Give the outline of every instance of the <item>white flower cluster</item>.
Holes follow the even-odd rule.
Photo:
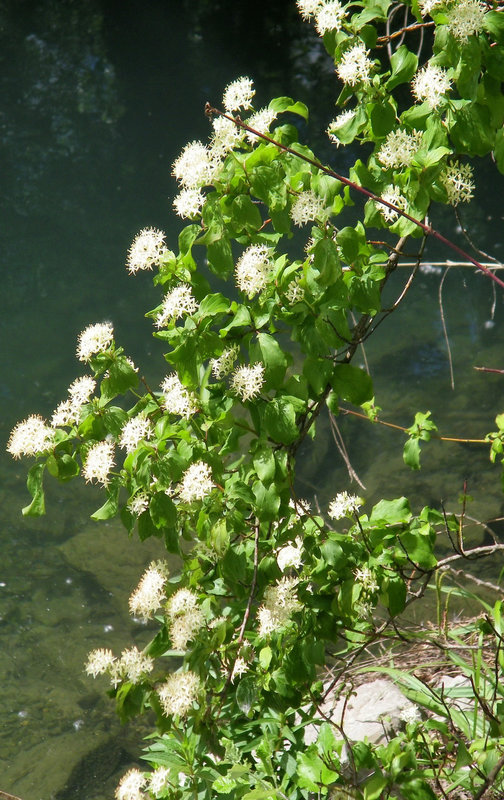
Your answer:
[[[277,562],[281,572],[285,572],[288,568],[292,567],[299,569],[302,564],[302,555],[303,547],[301,537],[296,537],[295,543],[289,543],[280,549],[277,553]]]
[[[172,169],[172,173],[183,188],[200,188],[206,185],[211,181],[215,167],[209,149],[200,141],[194,141],[187,144],[173,164]]]
[[[442,4],[444,0],[419,0],[419,6],[422,16],[430,15],[432,11],[439,8]]]
[[[218,159],[224,158],[232,150],[242,144],[245,138],[245,133],[242,128],[239,128],[233,121],[221,116],[217,116],[212,120],[213,132],[211,140],[211,150]]]
[[[264,382],[264,374],[265,368],[261,363],[257,362],[251,367],[245,365],[237,368],[234,373],[231,380],[231,389],[244,401],[255,398],[259,395]]]
[[[446,15],[448,20],[447,27],[455,38],[460,42],[466,42],[470,36],[478,33],[483,30],[485,11],[485,5],[478,0],[456,0],[446,11]]]
[[[119,659],[115,658],[110,650],[106,649],[98,649],[93,651],[89,654],[86,666],[86,673],[95,677],[99,674],[108,673],[111,679],[112,684],[116,687],[121,681],[126,680],[136,683],[147,674],[152,671],[154,664],[153,659],[141,652],[135,646],[123,651]]]
[[[392,185],[388,185],[381,195],[381,198],[401,210],[405,210],[407,205],[407,201],[401,194],[398,188]],[[399,217],[399,212],[379,203],[379,209],[384,219],[388,223],[392,223]]]
[[[160,259],[166,249],[164,245],[165,236],[164,232],[154,228],[143,228],[135,238],[129,249],[126,263],[128,272],[132,274],[142,270],[151,270],[155,265],[159,264]]]
[[[451,87],[451,82],[447,75],[446,70],[435,65],[428,64],[419,71],[415,76],[412,82],[412,90],[414,95],[419,102],[426,102],[433,109],[438,107]]]
[[[158,694],[162,709],[166,716],[174,715],[182,717],[187,715],[198,695],[200,688],[200,682],[197,674],[191,671],[172,673],[168,678],[165,683],[158,688]]]
[[[270,126],[274,122],[277,116],[276,112],[268,108],[263,108],[246,120],[247,125],[255,130],[259,133],[268,135]],[[259,137],[249,131],[246,131],[246,138],[253,144],[257,141]]]
[[[114,465],[114,443],[106,440],[92,445],[87,451],[83,466],[83,472],[86,482],[92,482],[95,480],[105,486],[109,484],[109,474]]]
[[[248,298],[252,298],[256,294],[264,289],[267,285],[273,269],[273,264],[270,258],[270,249],[264,245],[250,245],[242,254],[237,262],[235,272],[236,283],[239,289],[246,294]]]
[[[178,377],[175,373],[171,373],[162,381],[161,388],[163,395],[161,399],[162,404],[169,413],[181,416],[187,419],[198,411],[196,399],[192,393],[183,385]]]
[[[264,603],[259,608],[257,612],[258,626],[258,635],[261,637],[267,637],[272,633],[280,630],[286,626],[294,612],[303,607],[297,598],[296,593],[296,588],[298,584],[298,579],[291,577],[284,577],[279,580],[275,586],[271,586],[266,589],[264,595]]]
[[[366,49],[362,43],[358,43],[343,53],[342,57],[336,68],[336,72],[342,82],[351,86],[357,86],[359,83],[366,84],[370,83],[371,71],[373,67],[372,61],[368,58]]]
[[[145,775],[136,768],[132,768],[122,777],[116,789],[115,794],[116,800],[143,800],[146,796],[142,790],[146,787],[147,779]]]
[[[311,190],[307,190],[299,193],[290,210],[290,215],[295,225],[301,226],[310,221],[318,221],[323,222],[327,219],[329,215],[325,208],[324,200]]]
[[[368,593],[372,593],[378,591],[379,587],[377,583],[374,575],[372,571],[367,567],[357,568],[354,573],[355,579],[358,583],[360,583],[363,587]]]
[[[391,168],[406,167],[410,166],[414,157],[420,146],[423,133],[414,129],[410,132],[399,129],[391,132],[387,135],[385,142],[381,146],[377,154],[377,158],[383,166],[383,169]]]
[[[252,99],[255,95],[255,91],[252,80],[246,77],[240,77],[228,85],[224,91],[223,100],[223,104],[226,111],[230,113],[241,108],[248,109],[252,107]]]
[[[475,185],[473,179],[474,175],[472,167],[468,164],[450,164],[442,172],[440,179],[446,190],[448,197],[448,201],[452,206],[456,206],[462,202],[469,202],[474,195]]]
[[[137,587],[130,597],[129,602],[129,608],[132,615],[137,616],[144,620],[150,619],[158,608],[161,606],[165,596],[165,587],[169,572],[166,562],[152,562],[144,573]]]
[[[201,460],[190,465],[183,475],[179,491],[179,495],[182,501],[189,503],[197,500],[201,500],[211,492],[214,486],[211,476],[211,470],[209,465]]]
[[[352,109],[347,109],[340,113],[329,125],[326,131],[329,138],[337,147],[341,144],[338,136],[338,130],[355,117],[356,111]]]
[[[37,455],[46,451],[52,447],[54,439],[54,431],[40,415],[30,415],[27,419],[16,424],[10,435],[6,449],[14,458],[18,458],[24,455],[32,456]]]
[[[229,348],[225,349],[221,355],[217,358],[213,358],[210,362],[212,373],[217,380],[221,379],[232,371],[236,359],[239,353],[239,345],[233,345]]]
[[[194,219],[200,215],[205,200],[205,196],[199,188],[185,188],[180,191],[173,201],[173,206],[177,215],[184,219]]]
[[[326,2],[322,2],[316,10],[314,15],[315,17],[315,27],[319,35],[322,36],[327,32],[335,30],[337,31],[341,30],[343,20],[346,14],[345,10],[338,0],[327,0]]]
[[[158,328],[164,327],[184,316],[193,314],[198,308],[198,304],[192,294],[191,287],[187,284],[180,284],[164,296],[162,306],[160,311],[155,318],[155,323]]]
[[[299,284],[299,279],[293,279],[288,285],[285,291],[285,296],[289,304],[292,305],[303,300],[305,296],[305,291],[303,287]]]
[[[166,605],[167,614],[170,620],[169,627],[170,637],[174,650],[186,651],[188,642],[192,640],[199,630],[203,627],[205,620],[203,613],[198,603],[197,597],[195,593],[185,588],[180,588],[170,599]]]
[[[153,427],[151,422],[145,414],[141,413],[134,417],[128,420],[121,429],[119,444],[127,453],[131,453],[135,451],[141,441],[150,439],[153,434]]]
[[[78,359],[86,362],[90,360],[92,356],[108,349],[113,341],[113,327],[111,323],[98,323],[89,326],[83,331],[79,335],[78,339],[77,354]]]
[[[337,520],[347,517],[352,517],[364,502],[361,498],[355,495],[351,495],[345,491],[336,495],[336,497],[330,502],[328,513],[332,519]]]
[[[139,492],[133,497],[129,500],[127,506],[132,515],[137,517],[147,510],[149,506],[149,496],[144,492]]]

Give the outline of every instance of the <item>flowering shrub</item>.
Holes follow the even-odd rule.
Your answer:
[[[370,646],[408,633],[400,614],[424,592],[434,574],[448,565],[435,551],[437,535],[445,531],[457,543],[455,557],[465,557],[462,521],[427,507],[414,516],[406,498],[383,500],[363,514],[364,498],[337,489],[324,509],[297,497],[296,456],[307,436],[316,439],[319,415],[336,413],[343,402],[363,407],[370,419],[377,420],[370,375],[351,363],[357,348],[381,317],[381,294],[409,239],[418,240],[417,272],[426,236],[432,235],[461,252],[430,226],[427,215],[434,203],[469,203],[475,190],[471,157],[491,154],[504,172],[504,103],[500,85],[504,55],[504,16],[501,3],[367,0],[346,5],[335,0],[297,0],[301,15],[314,24],[334,62],[342,90],[336,103],[341,110],[327,130],[332,143],[343,146],[354,141],[368,144],[368,161],[356,160],[347,178],[322,165],[299,139],[295,119],[308,117],[307,107],[284,96],[255,111],[253,81],[241,76],[224,89],[223,110],[207,108],[212,127],[208,142],[188,143],[172,167],[181,190],[173,202],[177,215],[190,221],[180,233],[177,252],[168,249],[161,230],[142,229],[129,250],[126,269],[133,275],[150,270],[164,297],[150,313],[155,336],[165,343],[170,372],[154,390],[139,380],[139,372],[116,343],[111,322],[94,323],[78,336],[77,356],[93,374],[76,380],[49,423],[35,414],[14,428],[7,447],[13,457],[36,456],[27,478],[32,500],[24,514],[44,512],[43,472],[65,481],[78,475],[103,487],[106,502],[92,515],[97,521],[119,515],[128,532],[163,538],[167,551],[181,557],[181,572],[172,578],[164,561],[151,564],[130,598],[130,612],[141,620],[155,620],[159,630],[142,653],[134,646],[118,656],[102,648],[91,652],[86,668],[89,675],[108,674],[122,719],[150,708],[157,718],[157,734],[144,755],[154,770],[130,769],[117,787],[117,800],[227,796],[252,800],[318,797],[422,798],[478,796],[500,785],[504,753],[500,692],[473,695],[480,736],[475,742],[454,713],[447,723],[425,719],[414,709],[405,716],[405,729],[383,746],[349,741],[340,724],[323,716],[322,705],[329,691],[344,685],[343,677]],[[419,413],[406,433],[405,462],[418,468],[420,448],[437,430],[428,413]],[[338,217],[359,191],[367,197],[362,221],[339,228]],[[492,459],[504,453],[504,418],[498,416],[498,431],[488,435]],[[198,253],[228,289],[215,293],[198,268]],[[498,608],[481,635],[492,634],[501,647]],[[304,246],[295,258],[285,243],[295,229]],[[471,550],[471,557],[498,551],[498,544]],[[500,286],[504,285],[487,267],[466,256]],[[416,686],[416,701],[432,707]],[[384,229],[380,244],[369,228]],[[311,743],[305,734],[310,726],[317,732]],[[285,342],[295,343],[296,361]],[[503,667],[499,648],[495,670]]]

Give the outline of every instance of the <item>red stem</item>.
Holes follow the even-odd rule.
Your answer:
[[[469,261],[496,283],[504,289],[504,282],[500,279],[487,267],[482,264],[450,240],[433,228],[408,214],[408,213],[347,178],[326,167],[318,161],[298,152],[249,126],[238,117],[234,117],[212,107],[207,103],[204,112],[209,116],[217,114],[233,122],[239,127],[266,141],[273,144],[280,149],[293,155],[305,161],[320,170],[371,199],[389,208],[420,227],[427,235],[431,235]]]

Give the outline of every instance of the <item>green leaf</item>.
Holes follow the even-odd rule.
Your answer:
[[[257,698],[256,684],[254,678],[249,676],[244,678],[239,682],[236,693],[236,701],[241,711],[246,715],[249,713]]]
[[[221,235],[217,240],[212,242],[207,245],[207,256],[209,265],[214,273],[221,277],[227,277],[234,267],[234,261],[230,243],[228,239]]]
[[[404,463],[413,469],[420,469],[420,440],[416,438],[409,438],[404,445],[403,456]]]
[[[238,785],[236,781],[232,778],[228,776],[222,776],[213,781],[212,787],[217,793],[222,794],[226,794],[231,792]]]
[[[289,360],[287,355],[273,336],[265,333],[259,333],[257,337],[257,343],[253,343],[250,348],[250,356],[252,361],[258,360],[263,362],[266,370],[264,391],[268,391],[271,388],[279,385],[283,379]]]
[[[380,500],[373,508],[369,520],[371,524],[388,524],[393,525],[398,524],[407,523],[412,519],[412,514],[408,499],[403,497],[392,500]]]
[[[171,498],[163,492],[158,492],[151,497],[149,504],[149,512],[153,522],[157,528],[167,527],[171,527],[175,525],[177,520],[177,509]]]
[[[95,520],[102,520],[109,519],[115,516],[118,512],[119,494],[120,487],[118,479],[110,482],[106,490],[107,495],[107,499],[105,503],[91,515],[91,518]]]
[[[275,475],[276,463],[273,452],[270,446],[264,445],[257,450],[253,458],[253,463],[260,481],[271,481]]]
[[[387,785],[387,780],[380,771],[376,771],[364,784],[363,791],[364,800],[379,800],[383,792]]]
[[[284,397],[276,397],[271,400],[260,408],[262,428],[267,435],[276,442],[283,444],[288,445],[295,441],[299,434],[299,432],[296,422],[296,416],[293,404]]]
[[[270,521],[277,518],[281,500],[274,484],[267,486],[260,481],[256,481],[252,488],[255,497],[258,516],[265,521]]]
[[[483,26],[499,44],[504,44],[504,19],[503,14],[496,11],[490,11],[483,16]]]
[[[407,49],[406,45],[401,45],[393,54],[391,58],[392,73],[385,85],[387,90],[392,91],[398,84],[409,82],[415,73],[418,65],[418,56]]]
[[[271,647],[265,645],[259,652],[259,662],[263,670],[267,670],[271,662],[272,656],[273,655]]]
[[[279,114],[279,113],[288,112],[296,114],[302,117],[306,120],[308,120],[309,111],[306,105],[299,101],[295,102],[292,98],[284,96],[272,99],[269,104],[269,108]]]
[[[348,364],[337,364],[334,368],[333,374],[330,381],[331,385],[340,398],[348,402],[358,405],[364,402],[371,400],[373,396],[373,387],[371,377],[363,370]]]
[[[370,119],[372,132],[375,137],[384,137],[393,130],[396,125],[396,110],[394,105],[390,102],[383,101],[375,104],[370,104]]]
[[[306,377],[315,394],[319,395],[325,390],[330,380],[333,370],[333,363],[328,359],[324,359],[312,357],[307,357],[304,362],[303,367],[303,373]]]
[[[351,264],[358,258],[361,241],[361,237],[354,227],[346,226],[339,231],[336,236],[336,240],[342,251],[344,257],[349,264]]]
[[[117,356],[110,365],[108,371],[108,376],[102,380],[100,389],[102,398],[107,401],[111,399],[117,395],[125,392],[129,389],[135,388],[138,384],[139,379],[137,373],[125,356]]]
[[[490,110],[485,106],[475,103],[471,103],[454,109],[450,115],[450,137],[459,152],[471,155],[484,156],[491,151],[494,145],[495,138],[490,121]]]
[[[27,488],[33,498],[31,503],[22,509],[23,516],[40,516],[45,514],[45,502],[43,486],[43,475],[45,468],[45,463],[37,463],[29,469],[27,477]]]

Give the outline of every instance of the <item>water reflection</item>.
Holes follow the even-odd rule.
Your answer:
[[[80,370],[74,355],[77,335],[89,323],[111,318],[119,341],[154,385],[160,376],[162,347],[151,336],[152,325],[142,314],[159,299],[147,276],[127,277],[124,258],[133,235],[146,224],[161,227],[173,239],[179,227],[171,214],[171,163],[185,142],[208,134],[203,102],[220,98],[225,83],[243,73],[255,78],[261,104],[274,94],[290,94],[315,104],[312,126],[324,130],[333,115],[334,78],[315,36],[297,18],[292,3],[258,3],[252,26],[239,4],[158,1],[116,3],[111,0],[7,0],[0,6],[1,52],[0,154],[3,162],[0,321],[0,432],[3,443],[17,420],[35,411],[50,414]],[[159,550],[155,543],[131,544],[118,524],[96,525],[88,517],[100,502],[94,488],[48,485],[48,516],[38,520],[21,518],[20,507],[26,504],[25,464],[10,461],[0,447],[1,546],[0,579],[0,636],[3,701],[0,711],[1,789],[28,800],[111,797],[120,771],[138,755],[138,731],[121,730],[101,684],[85,677],[82,666],[90,649],[105,645],[117,651],[133,642],[140,646],[149,633],[127,615],[127,598],[144,567]],[[502,305],[500,294],[491,319],[492,288],[485,279],[454,270],[445,283],[445,311],[453,355],[457,393],[451,393],[437,301],[439,275],[423,275],[411,292],[407,314],[400,309],[365,346],[380,405],[397,409],[393,422],[410,426],[414,409],[431,410],[441,430],[449,435],[484,435],[499,406],[501,378],[474,372],[476,362],[501,367]],[[406,493],[417,503],[455,502],[465,476],[476,498],[472,513],[485,519],[500,512],[501,497],[496,472],[489,467],[486,449],[434,443],[424,450],[425,472],[411,473],[402,464],[400,435],[355,419],[338,419],[354,467],[365,484],[369,499]],[[314,449],[303,451],[302,493],[316,494],[322,504],[349,482],[328,430]],[[488,229],[491,199],[483,195],[471,210],[479,239],[496,252],[500,244]],[[345,154],[335,152],[323,138],[323,157],[344,166]],[[405,278],[402,272],[390,283],[390,297],[396,297]],[[439,218],[446,231],[448,216]]]

